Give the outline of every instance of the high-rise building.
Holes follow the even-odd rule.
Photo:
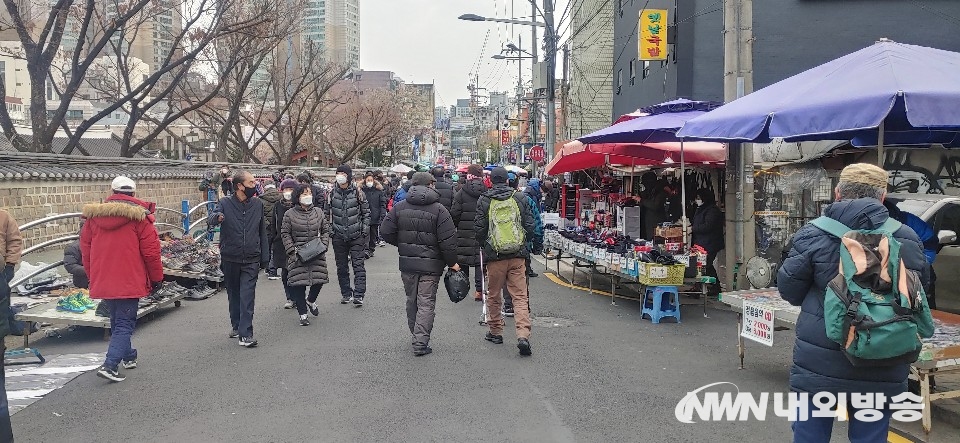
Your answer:
[[[355,68],[359,67],[360,42],[359,27],[359,0],[329,0],[319,1],[313,0],[322,5],[326,2],[326,44],[329,60]]]
[[[576,138],[607,126],[612,123],[613,95],[611,85],[613,68],[614,22],[614,2],[602,0],[572,0],[569,8],[573,12],[569,42],[569,117],[568,122],[569,134],[558,134],[559,139]]]
[[[407,90],[411,91],[413,119],[417,129],[427,129],[433,127],[434,123],[435,95],[435,89],[434,84],[421,84],[412,83],[404,85]]]

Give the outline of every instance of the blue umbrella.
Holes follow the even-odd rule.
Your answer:
[[[878,145],[882,149],[884,143],[902,145],[939,143],[949,145],[960,145],[960,114],[956,111],[960,98],[960,53],[882,40],[873,45],[793,76],[734,101],[702,116],[689,120],[676,135],[684,138],[713,141],[769,142],[774,138],[782,138],[789,142],[831,139],[852,140],[855,145]]]
[[[674,133],[689,120],[702,115],[709,111],[720,107],[722,103],[703,101],[693,101],[685,99],[678,99],[648,107],[639,109],[636,114],[647,114],[617,123],[608,127],[578,138],[583,144],[618,143],[634,143],[638,144],[649,143],[676,142],[680,141]]]

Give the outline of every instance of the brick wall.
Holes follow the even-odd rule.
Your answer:
[[[111,194],[109,179],[76,181],[68,180],[0,180],[0,207],[7,210],[15,219],[19,225],[46,217],[51,214],[61,214],[81,212],[83,204],[100,202]],[[137,180],[138,188],[137,197],[149,201],[156,202],[157,206],[180,211],[181,201],[187,199],[192,207],[202,202],[196,179],[169,179],[145,179]],[[56,220],[51,224],[38,226],[24,231],[25,247],[66,235],[76,233],[79,229],[79,219]],[[156,215],[158,222],[180,225],[180,220],[177,215],[166,211],[158,211]],[[193,220],[205,213],[202,208],[196,212]],[[158,230],[167,231],[173,228],[160,225]]]

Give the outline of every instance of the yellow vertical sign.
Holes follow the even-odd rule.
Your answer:
[[[639,33],[638,37],[639,45],[639,54],[638,58],[641,60],[667,60],[667,10],[663,9],[644,9],[640,11],[639,24]]]

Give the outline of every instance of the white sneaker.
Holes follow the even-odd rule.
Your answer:
[[[290,300],[287,300],[284,306],[284,309],[290,309],[294,308],[294,302]]]

